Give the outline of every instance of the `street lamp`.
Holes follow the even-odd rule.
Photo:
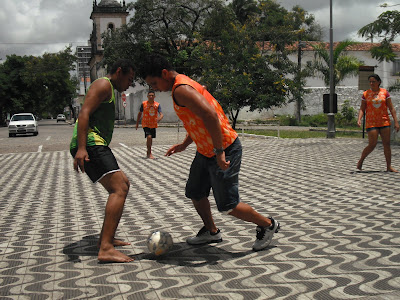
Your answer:
[[[333,32],[332,11],[332,0],[330,0],[330,85],[329,106],[328,121],[327,138],[335,138],[335,116],[333,112],[333,102],[335,90],[334,79],[333,58]]]

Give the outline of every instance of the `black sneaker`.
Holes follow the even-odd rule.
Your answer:
[[[212,233],[203,226],[196,236],[187,238],[187,243],[191,245],[198,245],[212,243],[217,243],[222,241],[222,237],[219,228],[216,233]]]
[[[280,225],[278,221],[277,221],[271,217],[268,218],[271,220],[272,224],[270,227],[263,227],[257,226],[256,230],[257,232],[256,239],[253,245],[253,249],[254,251],[258,251],[263,249],[267,247],[271,242],[273,235],[273,234],[278,232],[280,228]]]

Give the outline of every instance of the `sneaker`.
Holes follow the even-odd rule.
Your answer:
[[[212,233],[203,226],[196,236],[187,238],[187,243],[191,245],[198,245],[210,243],[217,243],[222,241],[222,237],[219,228],[216,233]]]
[[[271,217],[268,218],[271,220],[272,224],[270,227],[263,227],[257,226],[256,230],[257,232],[256,239],[253,245],[253,249],[254,251],[258,251],[263,249],[267,247],[271,242],[273,235],[273,234],[278,232],[280,228],[280,225],[278,221],[277,221]]]

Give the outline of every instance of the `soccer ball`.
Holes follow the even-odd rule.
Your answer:
[[[147,246],[149,250],[149,251],[157,256],[164,254],[173,246],[173,242],[172,237],[169,233],[161,231],[155,231],[150,234],[147,239]]]

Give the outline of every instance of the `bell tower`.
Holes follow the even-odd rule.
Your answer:
[[[91,52],[91,58],[89,63],[90,67],[90,72],[91,82],[98,78],[106,75],[106,70],[100,66],[104,53],[103,42],[101,36],[105,31],[112,31],[126,24],[126,19],[129,14],[127,11],[127,6],[124,0],[122,4],[115,0],[101,0],[99,4],[97,4],[97,0],[93,0],[93,9],[90,17],[93,21],[93,28],[90,36]]]

